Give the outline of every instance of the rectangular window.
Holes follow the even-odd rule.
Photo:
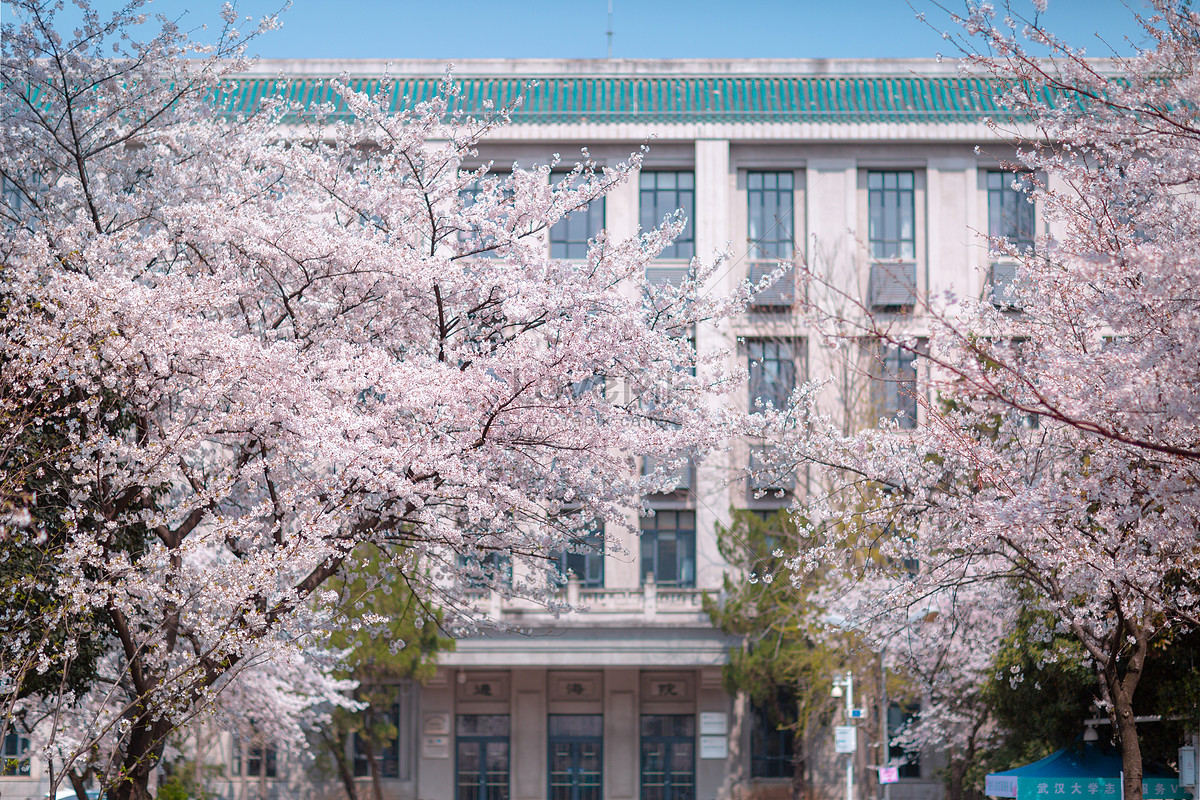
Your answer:
[[[695,512],[659,509],[653,516],[641,517],[641,571],[643,576],[652,575],[656,585],[671,587],[693,587],[695,583]]]
[[[365,725],[371,729],[371,737],[368,741],[361,733],[354,732],[353,739],[354,775],[359,778],[371,775],[370,762],[372,757],[378,762],[381,778],[399,778],[399,703],[391,707],[390,714],[373,708],[363,711]]]
[[[498,257],[496,237],[492,234],[483,232],[477,228],[471,229],[459,229],[457,235],[460,253],[469,253],[472,257],[481,258],[494,258]],[[464,211],[472,207],[478,200],[480,194],[484,192],[484,188],[477,179],[458,191],[461,207]],[[513,194],[512,189],[500,189],[500,195],[509,202],[502,204],[511,207],[511,198]]]
[[[695,800],[695,715],[654,714],[641,716],[641,799],[646,800]]]
[[[15,733],[8,733],[3,740],[3,747],[0,753],[0,776],[30,776],[29,740]]]
[[[559,220],[550,228],[549,235],[552,258],[561,259],[582,260],[587,257],[588,242],[598,236],[605,226],[605,198],[601,195],[582,208],[574,210]],[[561,182],[569,176],[565,173],[552,173],[551,183]]]
[[[760,704],[756,703],[751,706],[751,777],[764,778],[789,778],[794,774],[795,727],[798,711],[794,692],[780,688],[775,691],[766,703]]]
[[[693,224],[695,204],[694,174],[690,171],[642,171],[639,177],[639,195],[640,225],[643,231],[648,231],[660,225],[665,216],[681,210],[686,219],[684,229],[671,245],[664,249],[658,258],[667,259],[689,260],[695,255],[694,228]]]
[[[794,176],[791,171],[777,172],[756,172],[747,172],[747,191],[748,207],[747,228],[750,259],[758,261],[786,261],[792,258],[794,250]]]
[[[642,476],[652,475],[662,468],[666,482],[657,493],[658,497],[684,499],[692,489],[694,466],[690,459],[686,459],[674,467],[669,467],[675,462],[648,456],[642,458]]]
[[[748,362],[749,382],[749,407],[751,411],[768,407],[780,410],[786,408],[789,398],[797,383],[797,364],[801,350],[799,340],[787,339],[747,339],[745,344]]]
[[[750,447],[748,460],[749,484],[752,499],[760,499],[756,496],[766,492],[768,497],[776,497],[779,492],[793,492],[796,484],[796,477],[791,465],[781,460],[779,451],[774,445],[758,445]]]
[[[603,522],[596,522],[594,530],[579,533],[573,540],[570,548],[556,556],[558,571],[564,584],[571,575],[577,577],[582,588],[602,588],[604,584],[604,557]]]
[[[989,171],[987,175],[988,209],[988,236],[994,239],[1006,239],[1013,245],[1024,250],[1033,250],[1035,243],[1035,210],[1029,194],[1032,184],[1031,173],[1014,173],[999,171]]]
[[[910,171],[870,171],[867,176],[869,217],[869,245],[871,257],[875,259],[915,259],[915,228],[914,173]]]
[[[456,716],[456,800],[508,800],[510,783],[510,717],[506,714],[469,714]]]
[[[915,364],[915,354],[911,351],[892,345],[881,346],[876,356],[872,386],[872,394],[875,416],[895,419],[900,429],[915,429],[917,424],[917,376]]]
[[[791,171],[775,172],[747,172],[747,227],[751,282],[757,284],[775,270],[780,261],[789,261],[793,258],[795,234],[794,223],[794,175]],[[751,301],[752,308],[761,311],[785,311],[795,304],[795,278],[793,272],[787,272],[767,289],[756,294]]]
[[[269,746],[264,746],[260,743],[256,744],[246,745],[239,739],[235,737],[233,743],[234,764],[233,769],[235,775],[239,774],[249,777],[262,777],[273,778],[277,777],[277,753],[276,748]],[[245,768],[243,773],[243,754]]]
[[[988,209],[988,236],[994,239],[1005,239],[1020,250],[1032,252],[1035,244],[1035,225],[1034,206],[1030,201],[1028,193],[1032,186],[1032,177],[1030,173],[1013,173],[991,170],[987,173]],[[1016,277],[1016,266],[1011,260],[999,259],[990,265],[988,281],[992,288],[991,300],[996,306],[1019,311],[1020,301],[1012,287]]]
[[[897,761],[903,759],[904,763],[899,766],[899,778],[921,778],[919,753],[910,752],[893,743],[894,738],[893,734],[916,715],[919,711],[919,703],[915,702],[890,704],[887,712],[889,737],[888,760]]]
[[[459,554],[458,565],[466,579],[468,588],[475,589],[489,589],[493,587],[510,585],[512,578],[512,560],[509,553],[492,550],[479,555],[471,555]]]

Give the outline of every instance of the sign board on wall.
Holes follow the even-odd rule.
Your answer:
[[[717,735],[724,736],[727,732],[727,714],[724,712],[700,712],[700,735]]]
[[[726,736],[723,735],[719,736],[700,736],[700,759],[725,759],[728,755],[728,745]]]
[[[422,743],[422,757],[430,759],[448,759],[450,755],[450,736],[424,736]]]
[[[436,712],[424,714],[422,733],[429,735],[450,735],[450,714],[445,712]]]
[[[1197,782],[1196,768],[1197,764],[1196,755],[1196,749],[1190,746],[1180,747],[1178,753],[1179,779],[1179,785],[1186,787],[1192,787],[1196,786]]]

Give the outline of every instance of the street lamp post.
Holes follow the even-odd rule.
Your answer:
[[[853,676],[851,672],[847,672],[843,678],[835,678],[833,682],[832,696],[836,698],[843,696],[843,687],[846,703],[845,715],[847,724],[854,720],[853,712],[854,708],[853,699]],[[855,752],[848,754],[846,770],[846,800],[855,800],[854,789],[854,764]],[[857,735],[855,741],[857,745]]]

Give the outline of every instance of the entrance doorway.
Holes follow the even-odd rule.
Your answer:
[[[645,714],[641,718],[641,800],[695,800],[695,715]]]
[[[548,716],[549,767],[549,800],[602,800],[602,771],[603,715],[552,715]]]
[[[490,714],[458,715],[456,725],[457,800],[509,800],[509,743],[510,723],[508,715]]]

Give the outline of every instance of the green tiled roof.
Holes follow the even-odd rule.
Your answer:
[[[858,76],[663,76],[507,77],[455,77],[460,94],[455,107],[475,116],[523,98],[513,114],[515,124],[600,123],[737,123],[947,123],[1012,118],[995,100],[1000,87],[995,82],[976,77]],[[286,81],[275,78],[248,77],[237,80],[218,101],[228,114],[250,113],[267,97],[282,93],[298,114],[312,113],[321,103],[333,103],[334,116],[350,116],[343,101],[336,97],[328,78],[307,77]],[[347,83],[357,90],[385,94],[394,112],[436,96],[441,79],[432,77],[352,78]]]

